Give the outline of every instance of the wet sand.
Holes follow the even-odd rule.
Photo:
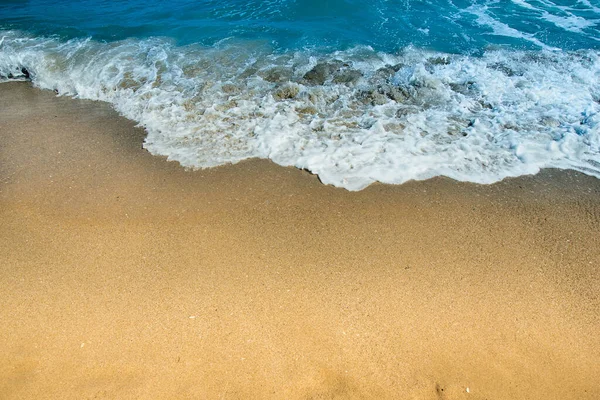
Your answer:
[[[89,398],[142,399],[334,399],[599,399],[600,389],[600,180],[573,172],[552,170],[483,187],[441,178],[395,186],[376,184],[358,193],[323,185],[309,173],[259,159],[203,171],[186,171],[177,164],[149,154],[142,147],[144,131],[111,110],[106,104],[60,97],[24,83],[2,83],[0,91],[0,399],[85,399]]]

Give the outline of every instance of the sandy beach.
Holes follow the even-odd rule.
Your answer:
[[[0,84],[0,399],[599,399],[600,391],[600,180],[572,171],[550,170],[485,186],[439,178],[396,186],[375,184],[358,193],[323,185],[310,173],[258,159],[208,170],[190,171],[142,149],[145,131],[117,114],[107,104],[61,97],[20,82]]]

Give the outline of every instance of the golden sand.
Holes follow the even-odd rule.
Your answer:
[[[576,173],[553,170],[488,186],[461,183],[441,178],[395,186],[376,184],[358,193],[323,185],[309,173],[257,160],[193,173],[142,150],[144,132],[103,104],[55,96],[22,83],[0,83],[0,399],[271,399],[600,399],[600,180]]]

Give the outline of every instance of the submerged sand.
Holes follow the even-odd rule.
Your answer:
[[[283,399],[325,398],[422,399],[591,399],[600,398],[600,180],[574,172],[547,170],[536,176],[511,179],[488,187],[441,178],[395,186],[377,184],[357,193],[323,185],[311,174],[258,159],[204,171],[188,171],[142,149],[144,132],[102,103],[69,99],[32,88],[28,83],[0,83],[0,399],[170,398]]]

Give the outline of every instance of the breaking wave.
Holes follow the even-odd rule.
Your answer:
[[[38,87],[57,91],[59,95],[110,102],[119,113],[141,124],[148,132],[144,147],[154,154],[162,155],[191,168],[206,168],[256,157],[270,159],[278,164],[306,169],[318,175],[322,182],[357,191],[376,181],[397,184],[413,179],[420,180],[440,175],[463,181],[490,183],[512,176],[535,173],[542,168],[574,169],[600,178],[600,53],[596,50],[557,51],[547,50],[489,50],[478,56],[439,53],[409,46],[393,54],[361,46],[342,51],[292,50],[272,49],[266,42],[224,40],[209,46],[194,45],[180,46],[167,39],[155,38],[102,42],[86,39],[63,40],[53,37],[34,37],[18,31],[0,31],[0,80],[29,79]],[[574,20],[569,27],[579,29]]]

